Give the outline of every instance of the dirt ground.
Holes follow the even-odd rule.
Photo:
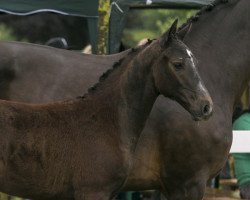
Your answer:
[[[222,190],[208,188],[206,189],[206,193],[204,199],[205,200],[239,200],[240,198],[238,192],[233,192]]]

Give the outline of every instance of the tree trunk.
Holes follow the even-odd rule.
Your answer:
[[[105,54],[107,53],[108,39],[109,21],[110,4],[110,0],[99,0],[99,4],[98,11],[99,15],[98,24],[98,42],[97,53],[100,54]]]

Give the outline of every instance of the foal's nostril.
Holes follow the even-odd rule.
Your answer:
[[[210,105],[205,105],[203,108],[203,114],[205,115],[209,115],[210,113]]]
[[[207,100],[204,100],[203,99],[202,104],[200,108],[201,108],[200,113],[201,114],[201,118],[205,120],[209,119],[212,115],[213,111],[213,105],[211,101]]]

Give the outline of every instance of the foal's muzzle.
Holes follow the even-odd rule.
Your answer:
[[[194,119],[194,120],[198,121],[203,120],[207,120],[213,113],[213,105],[210,97],[208,95],[208,100],[200,100],[202,101],[198,102],[198,105],[200,105],[200,111],[193,115]]]

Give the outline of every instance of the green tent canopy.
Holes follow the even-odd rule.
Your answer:
[[[54,1],[48,0],[0,0],[0,11],[12,14],[19,15],[27,15],[42,12],[53,12],[66,15],[78,16],[92,18],[98,18],[98,0],[92,0],[88,3],[87,3],[82,0],[52,0]]]
[[[4,13],[23,16],[37,13],[46,12],[51,12],[60,14],[64,15],[84,17],[87,19],[89,32],[90,42],[93,47],[93,51],[96,52],[97,41],[98,25],[98,0],[60,0],[0,0],[0,12],[4,12]]]
[[[37,13],[42,12],[52,12],[65,15],[78,16],[87,18],[90,38],[94,51],[96,50],[97,43],[98,25],[98,0],[42,0],[0,0],[0,12],[16,15],[28,15]],[[108,53],[114,53],[118,51],[119,47],[120,40],[125,23],[125,18],[128,13],[129,9],[140,8],[198,8],[202,6],[210,4],[214,0],[111,0],[111,7],[109,33],[109,42]]]
[[[154,8],[154,7],[161,8],[198,8],[202,6],[210,4],[214,0],[118,0],[117,3],[120,1],[121,3],[124,2],[124,3],[127,2],[130,6],[131,7],[135,7]]]
[[[123,29],[125,25],[125,20],[128,13],[129,9],[152,8],[165,8],[186,9],[192,9],[190,8],[196,9],[200,8],[203,6],[211,4],[214,0],[113,0],[111,4],[111,13],[109,29],[109,43],[108,52],[111,53],[115,53],[119,51],[120,43],[121,38]]]

